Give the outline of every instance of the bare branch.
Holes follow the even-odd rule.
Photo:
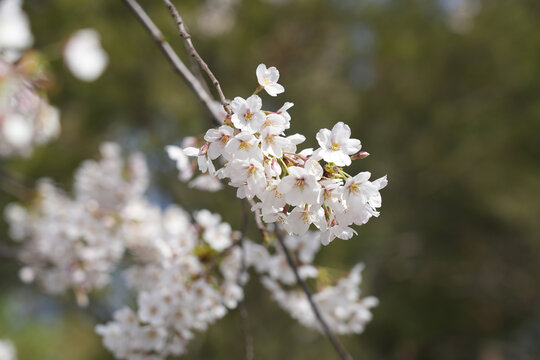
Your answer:
[[[305,282],[300,276],[298,272],[297,265],[285,243],[283,235],[277,224],[275,225],[275,234],[286,257],[287,261],[293,272],[297,282],[305,294],[312,309],[324,333],[331,343],[336,351],[338,353],[342,360],[352,360],[351,356],[345,349],[333,332],[330,329],[328,325],[322,316],[317,305],[314,301],[312,295]]]
[[[253,360],[254,358],[253,340],[251,334],[249,330],[248,321],[248,314],[247,309],[243,300],[238,304],[239,316],[240,314],[241,327],[244,341],[243,342],[244,346],[244,350],[245,360]]]
[[[245,303],[245,294],[243,299],[239,302],[238,307],[240,317],[241,327],[243,338],[245,360],[254,360],[253,338],[249,329],[248,316],[248,312]],[[237,282],[241,285],[243,277],[245,273],[247,265],[246,262],[246,257],[244,244],[245,234],[249,220],[249,208],[247,202],[242,202],[242,211],[243,217],[241,229],[242,234],[240,240],[240,246],[242,251],[241,268],[239,273]]]
[[[163,0],[165,4],[168,8],[178,27],[179,32],[181,37],[184,39],[189,55],[197,61],[205,73],[207,74],[215,88],[219,96],[221,103],[228,115],[232,115],[232,111],[228,102],[222,90],[219,82],[215,76],[206,63],[199,54],[192,43],[191,36],[187,31],[184,24],[183,20],[175,6],[174,6],[170,0]]]
[[[214,104],[214,100],[204,88],[204,87],[197,78],[193,75],[170,45],[165,39],[162,33],[144,10],[137,2],[136,0],[123,0],[136,16],[157,44],[160,48],[177,73],[184,79],[199,99],[212,114],[214,125],[220,125],[221,121],[219,114]]]

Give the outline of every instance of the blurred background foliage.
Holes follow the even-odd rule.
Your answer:
[[[315,132],[339,121],[347,122],[371,156],[354,164],[353,173],[370,169],[376,178],[388,173],[390,184],[383,192],[382,216],[359,229],[359,236],[347,242],[337,240],[319,254],[319,263],[344,272],[357,262],[365,262],[363,292],[381,299],[364,334],[342,338],[355,359],[451,359],[540,359],[540,39],[540,2],[523,0],[485,0],[463,7],[466,0],[299,0],[281,1],[243,0],[232,6],[230,29],[210,35],[199,15],[203,1],[176,1],[192,33],[195,45],[219,78],[227,97],[248,96],[256,86],[255,69],[260,62],[277,66],[287,92],[277,98],[263,97],[267,108],[278,109],[284,101],[294,101],[292,131],[307,135],[309,147],[315,145]],[[154,181],[148,196],[160,203],[177,202],[189,210],[208,208],[219,213],[236,228],[240,227],[241,205],[229,189],[213,195],[192,190],[177,180],[174,164],[165,157],[164,145],[179,143],[184,136],[201,135],[209,125],[207,114],[121,0],[25,0],[36,41],[35,48],[48,56],[56,79],[50,102],[62,110],[62,134],[58,140],[38,149],[29,159],[2,160],[2,167],[22,175],[30,185],[45,175],[70,190],[74,169],[84,159],[96,156],[101,141],[118,141],[127,151],[139,150],[147,154]],[[69,294],[63,298],[43,296],[38,289],[20,284],[17,274],[19,263],[0,259],[0,338],[11,338],[18,347],[20,360],[93,360],[110,358],[93,331],[94,323],[105,320],[126,296],[96,294],[88,310],[76,309]],[[254,278],[248,287],[247,303],[257,359],[336,359],[328,342],[321,335],[301,327],[278,308]],[[61,44],[72,31],[87,27],[97,28],[111,60],[108,70],[96,83],[83,83],[71,76],[61,60]],[[234,312],[197,337],[184,359],[242,359],[242,341],[238,314]],[[140,0],[185,60],[183,45],[161,1]],[[8,245],[6,224],[0,223],[0,241]],[[7,193],[0,193],[0,207],[16,199]],[[120,278],[112,286],[113,294],[123,292]],[[258,238],[253,227],[249,235]]]

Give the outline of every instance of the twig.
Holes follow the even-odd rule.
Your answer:
[[[211,113],[213,118],[213,123],[217,125],[221,124],[220,116],[214,104],[214,101],[204,88],[197,78],[193,75],[170,45],[165,39],[162,33],[144,10],[137,2],[136,0],[123,0],[136,16],[157,44],[160,48],[177,73],[182,76],[199,99]]]
[[[192,57],[188,57],[189,59],[190,67],[191,71],[193,74],[199,81],[202,86],[209,95],[211,93],[207,83],[202,74],[199,66],[195,59]],[[189,51],[188,44],[184,43],[186,51]]]
[[[244,348],[245,360],[253,360],[254,358],[253,340],[251,334],[249,330],[248,321],[248,314],[247,309],[243,300],[239,302],[238,308],[241,322],[241,326],[244,342],[243,340]]]
[[[183,20],[175,6],[174,6],[170,0],[163,0],[165,4],[169,10],[177,25],[180,35],[184,40],[190,56],[196,60],[199,64],[203,70],[208,76],[216,89],[220,99],[220,101],[228,115],[232,115],[232,111],[228,102],[222,90],[219,82],[215,76],[206,63],[199,54],[192,43],[191,36],[187,31],[184,24]]]
[[[284,241],[283,235],[280,230],[278,225],[276,223],[275,230],[275,234],[286,257],[287,261],[293,272],[297,282],[305,294],[312,310],[321,326],[322,330],[333,346],[337,353],[338,353],[342,360],[352,360],[351,356],[345,349],[331,330],[321,314],[317,305],[314,301],[305,281],[300,276],[298,272],[297,265]]]
[[[241,327],[243,338],[245,360],[254,360],[253,338],[249,329],[248,316],[248,312],[245,303],[245,294],[243,299],[239,302],[238,307],[240,317]],[[242,278],[245,273],[247,265],[246,263],[245,248],[244,244],[245,234],[249,220],[249,209],[246,202],[242,202],[243,218],[241,229],[240,245],[242,252],[241,267],[237,281],[240,286],[242,285]]]

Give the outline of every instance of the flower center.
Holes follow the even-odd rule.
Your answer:
[[[253,115],[253,113],[249,111],[244,115],[246,116],[244,116],[246,121],[250,121],[252,119]]]
[[[310,217],[308,212],[307,211],[303,211],[305,212],[302,212],[302,216],[301,217],[302,221],[306,224],[310,224]]]
[[[223,134],[220,139],[220,141],[224,144],[226,144],[228,141],[230,137],[230,136]]]
[[[297,178],[296,181],[296,187],[299,187],[302,191],[305,186],[306,182],[304,178]]]
[[[352,193],[361,193],[361,190],[359,186],[361,184],[354,182],[349,187],[349,192]]]
[[[331,146],[330,147],[331,150],[335,151],[340,150],[341,147],[340,146],[338,143],[332,142]]]
[[[273,82],[267,77],[265,77],[264,80],[265,85],[271,85]]]
[[[252,146],[248,143],[250,142],[245,141],[241,141],[239,145],[239,150],[243,150],[245,151],[250,150],[248,149]]]
[[[257,169],[252,163],[248,168],[248,176],[252,176],[256,173]]]

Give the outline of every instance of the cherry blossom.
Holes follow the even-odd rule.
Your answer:
[[[334,126],[331,131],[327,129],[322,129],[318,132],[316,137],[320,147],[313,156],[319,156],[327,162],[336,164],[338,166],[347,166],[351,164],[351,160],[350,156],[360,151],[361,145],[359,140],[350,138],[351,132],[350,127],[342,122],[338,122]]]
[[[274,96],[284,92],[285,90],[283,86],[277,83],[279,79],[280,74],[276,67],[267,68],[265,64],[259,64],[256,70],[257,79],[259,84],[261,88],[264,88],[269,95]]]

